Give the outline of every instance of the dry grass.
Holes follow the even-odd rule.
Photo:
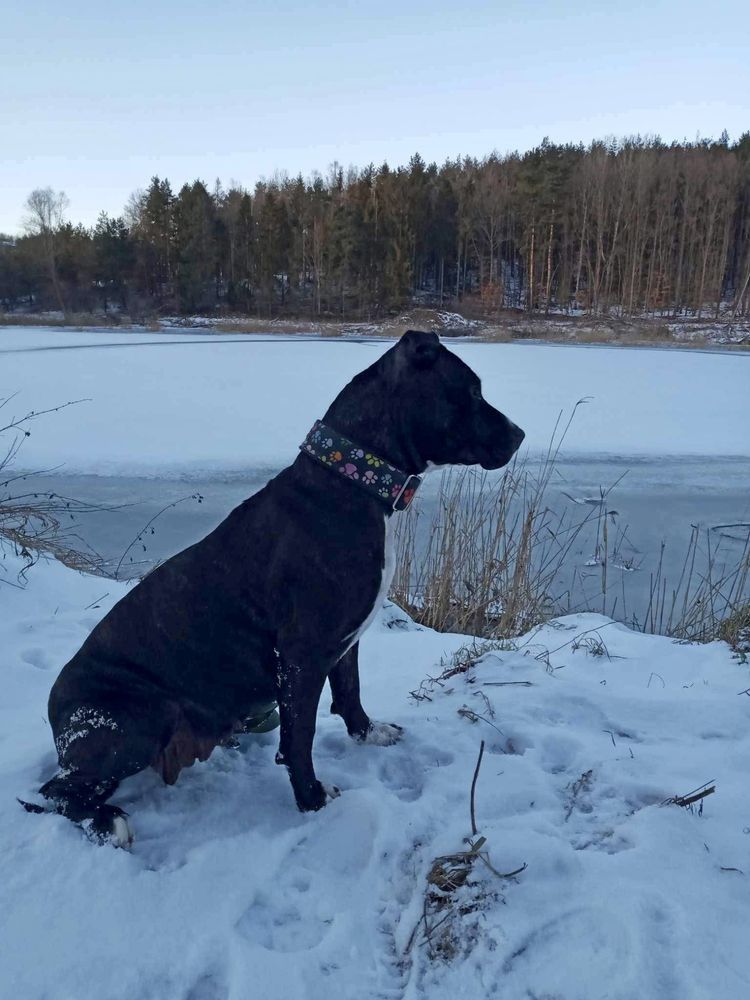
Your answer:
[[[22,497],[0,497],[0,549],[5,544],[9,544],[14,552],[25,560],[24,572],[43,556],[54,558],[73,569],[95,575],[107,576],[104,560],[85,543],[77,534],[66,530],[63,519],[95,508],[91,506],[51,494],[30,494]]]
[[[736,656],[743,662],[747,662],[750,655],[750,603],[738,603],[732,612],[723,619],[719,624],[716,637],[726,642],[733,650]]]
[[[499,880],[515,880],[528,867],[525,863],[513,871],[502,874],[493,866],[486,848],[487,840],[478,834],[475,803],[476,786],[483,757],[485,744],[482,740],[470,788],[470,817],[472,836],[464,839],[468,848],[434,858],[426,877],[427,886],[425,892],[422,915],[413,930],[406,947],[406,956],[416,944],[425,946],[430,959],[449,962],[457,957],[471,952],[481,937],[481,912],[500,898],[499,890],[488,883],[486,878],[477,877],[475,871],[476,863],[481,862],[485,869]]]
[[[506,326],[495,324],[490,324],[481,328],[477,339],[494,343],[510,343],[519,338],[515,337],[513,332]]]
[[[0,326],[26,327],[85,328],[94,328],[128,326],[131,322],[130,317],[117,313],[68,313],[64,315],[59,313],[45,314],[20,314],[0,312]]]
[[[492,652],[505,651],[517,648],[512,640],[486,640],[473,638],[449,656],[441,658],[439,666],[440,672],[434,676],[429,676],[420,683],[419,687],[411,691],[410,696],[417,702],[432,701],[436,691],[445,691],[447,683],[454,677],[467,674],[483,657]]]
[[[68,525],[75,525],[76,515],[101,508],[52,493],[31,491],[20,493],[14,492],[14,486],[20,482],[33,481],[33,474],[15,475],[12,470],[13,463],[29,431],[29,424],[43,413],[55,412],[71,404],[67,403],[49,410],[40,412],[30,411],[19,417],[11,417],[5,425],[0,427],[0,548],[8,546],[25,560],[24,572],[42,556],[50,556],[77,570],[99,575],[106,575],[102,558],[89,547]],[[12,397],[0,400],[0,410],[4,409],[11,401]]]
[[[684,349],[704,349],[715,345],[716,337],[709,332],[720,328],[716,325],[699,327],[690,335],[681,335],[668,323],[659,319],[606,317],[574,317],[562,315],[523,315],[509,313],[483,324],[476,332],[478,339],[494,342],[533,341],[544,343],[579,345],[597,345],[633,347],[670,347]],[[722,349],[747,349],[748,343],[727,343],[720,341]],[[682,328],[690,330],[692,324],[684,323]],[[731,331],[731,325],[725,323],[727,334]]]
[[[493,640],[509,640],[558,615],[578,611],[595,611],[623,621],[639,630],[700,643],[722,637],[744,658],[750,651],[750,534],[739,552],[723,549],[714,529],[692,531],[677,578],[668,580],[664,568],[664,545],[650,582],[644,608],[627,608],[621,571],[638,568],[622,552],[628,533],[618,527],[608,496],[617,483],[582,501],[567,495],[572,507],[558,514],[547,498],[557,454],[570,421],[551,445],[540,468],[514,461],[497,481],[471,470],[443,475],[435,513],[424,522],[416,504],[401,522],[397,539],[397,568],[390,595],[415,621],[439,631],[457,632]],[[573,551],[584,543],[594,554],[587,564],[593,568],[594,590],[579,594]],[[461,668],[449,663],[438,677],[428,679],[429,690],[414,693],[417,698],[441,686]],[[586,649],[594,655],[609,656],[605,644],[596,639],[587,640]],[[745,529],[748,525],[718,526]]]
[[[467,470],[443,474],[437,510],[427,528],[426,539],[421,538],[418,507],[413,508],[401,523],[397,544],[397,569],[391,592],[392,599],[420,623],[441,631],[452,631],[492,638],[519,635],[558,612],[561,598],[556,592],[578,534],[597,516],[591,508],[578,521],[554,512],[545,499],[557,455],[573,415],[559,434],[557,428],[545,458],[538,470],[515,460],[497,482],[491,482],[487,474]]]
[[[296,320],[244,317],[227,317],[206,325],[206,332],[249,334],[274,333],[279,334],[302,333],[320,335],[326,335],[322,328],[325,325],[309,320]]]
[[[663,571],[663,548],[656,571],[651,575],[648,603],[643,616],[632,616],[632,624],[643,631],[671,636],[685,641],[704,642],[725,638],[737,651],[741,650],[743,629],[750,627],[747,623],[750,582],[750,532],[739,555],[727,556],[722,553],[711,529],[702,530],[694,526],[686,549],[678,581],[669,581]]]

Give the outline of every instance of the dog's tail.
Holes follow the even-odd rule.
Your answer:
[[[60,809],[51,808],[46,808],[37,804],[31,803],[18,798],[17,801],[28,813],[40,814],[48,812],[58,812]]]

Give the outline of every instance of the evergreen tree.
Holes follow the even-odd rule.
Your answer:
[[[173,245],[174,253],[174,274],[178,309],[184,313],[191,313],[211,308],[217,300],[217,271],[219,266],[217,251],[217,223],[215,202],[202,181],[196,181],[191,185],[184,185],[175,201],[172,212],[174,229]]]
[[[415,300],[440,305],[462,302],[488,314],[503,308],[576,310],[594,313],[687,315],[750,314],[750,132],[732,142],[724,132],[717,141],[665,144],[657,137],[592,143],[588,148],[544,142],[527,153],[458,159],[437,167],[415,154],[406,167],[349,169],[333,164],[327,174],[259,182],[252,195],[236,185],[225,191],[218,181],[210,192],[200,180],[184,185],[176,199],[168,181],[154,176],[146,190],[132,195],[122,220],[101,216],[92,232],[64,224],[65,197],[48,188],[30,194],[26,235],[0,246],[0,301],[5,309],[23,302],[40,308],[85,309],[97,302],[107,310],[113,301],[141,315],[154,310],[210,311],[220,307],[241,312],[367,318],[396,312]]]
[[[135,259],[135,249],[123,217],[111,218],[103,211],[99,217],[93,232],[93,275],[105,313],[114,299],[123,311],[127,309],[127,293],[128,285],[131,280]]]

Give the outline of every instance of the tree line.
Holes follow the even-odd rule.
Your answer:
[[[0,237],[0,305],[1,309],[118,310],[136,319],[175,312],[370,319],[388,315],[412,303],[471,308],[490,316],[504,309],[581,311],[592,314],[716,315],[729,308],[736,316],[750,313],[750,131],[733,143],[727,139],[667,144],[656,138],[559,145],[546,141],[532,151],[427,164],[417,153],[404,167],[330,168],[326,176],[280,177],[258,183],[253,190],[195,181],[174,192],[168,180],[154,176],[146,189],[133,193],[121,217],[101,214],[93,229],[66,221],[66,197],[48,188],[30,193],[22,237]]]

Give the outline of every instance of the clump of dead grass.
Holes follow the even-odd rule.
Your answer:
[[[668,581],[663,569],[663,545],[656,571],[651,575],[648,604],[642,617],[633,616],[631,624],[643,631],[670,636],[684,641],[705,642],[723,638],[737,651],[741,651],[744,633],[747,642],[748,597],[750,586],[750,531],[744,541],[738,554],[728,554],[720,549],[721,530],[729,528],[747,528],[747,525],[719,525],[708,529],[693,526],[677,582]]]
[[[31,433],[29,428],[33,421],[42,415],[56,412],[74,403],[68,403],[43,411],[27,411],[18,416],[10,416],[4,426],[0,426],[0,548],[8,546],[25,560],[23,574],[42,556],[52,557],[79,571],[105,576],[104,562],[74,531],[77,515],[100,508],[96,506],[52,493],[33,491],[15,492],[14,486],[21,482],[33,482],[33,474],[13,474],[12,465],[24,441]],[[9,407],[13,397],[0,400],[0,411]]]
[[[116,327],[129,322],[129,317],[116,312],[100,313],[96,312],[40,313],[39,314],[0,312],[0,326],[63,328],[71,327],[80,328],[89,328]]]
[[[435,511],[423,523],[417,502],[400,522],[397,538],[397,566],[390,597],[417,622],[438,631],[461,633],[496,640],[521,635],[563,613],[594,611],[619,619],[638,630],[698,643],[723,637],[742,658],[750,652],[750,627],[747,622],[750,593],[750,533],[748,524],[720,525],[707,529],[693,527],[677,576],[668,580],[664,565],[665,545],[651,575],[645,607],[627,607],[622,573],[641,569],[640,562],[625,552],[631,544],[626,528],[618,527],[618,512],[611,507],[609,497],[622,478],[592,497],[576,498],[560,490],[571,505],[560,512],[547,497],[561,445],[575,413],[575,408],[564,428],[559,420],[546,455],[539,466],[516,458],[498,479],[474,470],[443,473]],[[596,568],[585,576],[595,582],[577,590],[576,579],[584,579],[573,558],[584,542],[594,551],[585,566]],[[605,644],[589,638],[585,646],[592,655],[608,655]],[[440,676],[426,679],[432,690],[448,678]]]
[[[747,662],[750,655],[750,603],[739,604],[732,612],[719,623],[716,637],[728,643],[741,662]]]
[[[401,525],[397,541],[397,568],[391,598],[418,622],[434,629],[497,638],[521,634],[558,613],[559,600],[554,596],[569,555],[583,527],[597,515],[590,509],[578,521],[555,512],[547,502],[546,495],[559,450],[575,413],[575,408],[564,428],[555,430],[547,454],[538,469],[527,462],[514,460],[499,480],[491,480],[487,473],[470,470],[443,474],[436,512],[428,526],[425,540],[421,537],[418,508],[413,507]]]
[[[465,839],[466,849],[439,856],[434,859],[427,874],[422,915],[413,930],[406,947],[407,954],[416,946],[424,946],[430,959],[449,962],[461,955],[467,955],[478,942],[481,932],[481,917],[484,910],[500,898],[499,883],[493,884],[494,880],[514,881],[527,867],[525,863],[511,872],[501,873],[493,866],[487,848],[487,838],[478,834],[475,804],[476,787],[483,757],[485,744],[482,740],[470,787],[470,808],[471,836]],[[478,873],[477,862],[485,870]],[[488,882],[487,872],[495,877]]]
[[[439,664],[439,672],[434,676],[429,676],[422,681],[418,687],[410,692],[410,697],[417,702],[432,701],[435,694],[439,691],[445,692],[448,682],[458,676],[467,675],[478,662],[489,653],[499,651],[514,650],[517,646],[510,640],[485,640],[473,638],[448,657],[442,657]]]

